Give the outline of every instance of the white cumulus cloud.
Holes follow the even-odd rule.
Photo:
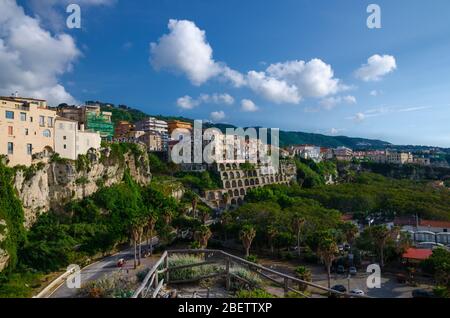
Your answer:
[[[334,97],[334,96],[323,99],[318,103],[324,108],[328,110],[332,109],[338,105],[344,103],[349,105],[352,104],[356,104],[357,102],[356,98],[355,97],[351,95],[346,95],[348,96],[338,96]]]
[[[299,94],[304,97],[326,97],[324,96],[335,94],[342,89],[339,79],[334,78],[334,73],[331,66],[318,59],[313,59],[309,62],[301,61],[290,61],[283,63],[272,64],[267,69],[267,73],[274,78],[285,81],[290,85],[294,85],[298,88]]]
[[[243,99],[241,102],[241,110],[245,112],[255,112],[259,110],[259,109],[252,100],[247,99]]]
[[[176,20],[170,19],[168,27],[170,32],[164,35],[155,43],[150,43],[150,62],[156,70],[167,69],[186,75],[193,85],[199,86],[214,78],[231,83],[235,87],[246,87],[265,99],[278,104],[299,104],[304,97],[323,98],[347,89],[340,80],[334,77],[334,72],[331,66],[319,59],[313,59],[308,62],[297,60],[280,63],[272,64],[263,71],[251,70],[245,74],[230,68],[223,62],[214,61],[212,46],[207,41],[205,31],[198,28],[194,22],[185,20]]]
[[[47,99],[50,104],[67,103],[75,103],[76,101],[59,82],[58,77],[72,70],[73,64],[80,54],[72,37],[66,34],[53,35],[41,27],[38,20],[26,15],[22,7],[18,6],[14,0],[1,0],[0,6],[0,94],[7,95],[18,91],[20,95]]]
[[[226,116],[224,112],[225,111],[215,111],[213,112],[212,112],[210,116],[212,120],[213,121],[217,122],[218,121],[223,120]]]
[[[301,97],[298,91],[298,88],[294,85],[290,85],[286,82],[269,76],[264,72],[250,71],[247,76],[248,82],[248,86],[254,91],[262,96],[266,99],[273,102],[278,104],[287,103],[297,104],[301,101]]]
[[[213,94],[202,94],[197,98],[195,99],[188,95],[178,98],[177,104],[180,108],[187,109],[191,109],[198,106],[202,104],[212,104],[233,105],[235,101],[234,97],[226,93],[220,94],[215,93]]]
[[[367,82],[372,81],[378,81],[382,79],[386,75],[396,70],[397,66],[395,57],[390,55],[386,55],[380,56],[382,55],[375,54],[369,58],[367,64],[362,65],[355,73],[355,76],[360,79]]]

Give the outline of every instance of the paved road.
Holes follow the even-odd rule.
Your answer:
[[[97,280],[117,272],[121,271],[133,270],[133,259],[134,249],[135,248],[131,247],[116,254],[105,258],[100,261],[88,266],[81,271],[81,283],[82,285],[88,282]],[[68,288],[66,283],[64,282],[61,286],[56,289],[50,297],[51,298],[73,298],[77,297],[78,289],[72,289]],[[126,265],[121,269],[117,267],[117,262],[122,258],[126,260]],[[158,239],[154,237],[153,242],[154,247],[158,243]],[[142,251],[146,248],[145,244],[142,245]],[[147,259],[143,259],[144,262]]]

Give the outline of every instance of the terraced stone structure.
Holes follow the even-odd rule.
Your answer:
[[[251,189],[273,184],[289,184],[296,179],[296,166],[292,163],[284,162],[280,162],[280,168],[277,173],[272,167],[264,165],[255,165],[250,168],[246,164],[232,163],[218,163],[214,167],[220,176],[224,188],[215,190],[209,190],[205,191],[205,198],[211,205],[219,209],[223,209],[232,206],[237,206],[242,204],[247,193]]]

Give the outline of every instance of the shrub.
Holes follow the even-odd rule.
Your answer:
[[[276,298],[275,296],[269,293],[264,290],[260,289],[257,289],[253,290],[239,290],[236,294],[236,298],[248,298],[252,299],[267,298]]]
[[[241,267],[234,267],[229,271],[233,274],[243,279],[249,283],[244,283],[244,282],[235,278],[231,280],[231,289],[236,290],[248,289],[252,289],[259,288],[262,284],[263,283],[260,277],[256,274],[252,272]]]
[[[246,260],[253,263],[258,263],[258,257],[255,255],[248,255],[250,256],[246,257]]]
[[[79,292],[80,296],[87,298],[129,298],[133,295],[134,287],[130,280],[129,281],[126,277],[119,273],[117,273],[105,278],[90,282],[83,286],[82,287]]]
[[[218,266],[213,264],[208,264],[200,266],[180,269],[172,270],[170,272],[170,277],[171,281],[180,281],[191,280],[199,278],[210,274],[217,273],[222,269]],[[200,257],[192,255],[174,255],[169,258],[169,268],[186,265],[201,263],[205,260]]]

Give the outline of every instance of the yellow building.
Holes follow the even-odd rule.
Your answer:
[[[9,166],[24,165],[29,166],[32,162],[33,155],[42,154],[46,156],[54,151],[54,126],[56,115],[56,111],[48,107],[46,101],[37,99],[16,97],[0,97],[0,155],[6,155],[9,160]]]

